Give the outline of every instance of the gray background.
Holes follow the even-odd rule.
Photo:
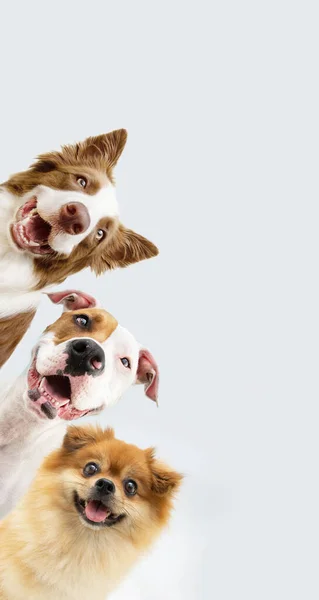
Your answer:
[[[315,599],[319,598],[318,567],[318,234],[318,22],[316,1],[218,2],[80,2],[13,2],[1,6],[1,181],[12,172],[25,168],[37,153],[115,128],[127,127],[129,140],[117,170],[117,187],[122,220],[157,243],[162,253],[157,259],[97,278],[85,271],[66,283],[97,295],[107,308],[154,352],[161,368],[160,410],[145,399],[141,387],[130,390],[119,404],[103,415],[103,422],[116,426],[118,436],[144,446],[156,444],[160,455],[187,474],[172,525],[158,545],[114,596],[114,600],[210,600]],[[44,301],[28,335],[1,373],[1,380],[16,375],[28,361],[29,353],[41,330],[60,313]]]

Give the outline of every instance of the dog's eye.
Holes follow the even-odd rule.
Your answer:
[[[82,188],[86,188],[87,186],[87,179],[84,177],[79,177],[77,178],[77,182]]]
[[[129,359],[126,357],[124,357],[120,359],[122,363],[124,366],[125,367],[129,369],[131,368],[131,365]]]
[[[83,471],[83,475],[86,477],[90,477],[99,472],[99,467],[96,463],[92,462],[90,462],[84,467]]]
[[[85,315],[77,315],[76,317],[75,315],[75,320],[76,324],[80,326],[81,328],[85,328],[88,326],[89,322],[89,317]]]
[[[130,479],[124,482],[124,489],[126,494],[130,496],[134,496],[137,492],[137,484],[134,480]]]
[[[105,231],[102,229],[98,229],[96,233],[96,238],[99,242],[100,241],[105,237]]]

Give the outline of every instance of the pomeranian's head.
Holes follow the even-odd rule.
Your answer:
[[[61,448],[47,457],[38,475],[39,488],[41,495],[46,490],[46,507],[50,509],[52,515],[56,511],[63,515],[64,521],[76,528],[88,528],[103,535],[103,531],[110,529],[130,538],[137,545],[151,540],[168,521],[174,496],[182,479],[182,475],[156,460],[153,447],[143,450],[135,446],[116,439],[112,429],[103,430],[98,427],[90,426],[76,427],[69,427]]]

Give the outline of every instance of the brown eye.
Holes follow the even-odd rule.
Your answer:
[[[87,186],[87,179],[84,177],[79,177],[77,178],[77,182],[82,188],[86,188]]]
[[[131,367],[131,365],[129,359],[126,357],[124,357],[120,359],[124,367],[130,369]]]
[[[124,489],[126,494],[130,496],[134,496],[137,492],[137,484],[134,480],[130,479],[124,482]]]
[[[77,315],[76,317],[75,315],[75,320],[76,324],[80,326],[81,328],[85,328],[88,326],[89,322],[89,317],[86,315]]]
[[[105,237],[105,231],[102,229],[98,229],[96,233],[96,238],[99,242],[100,241]]]
[[[99,472],[100,471],[99,467],[96,463],[92,462],[90,462],[84,467],[83,471],[83,475],[86,477],[90,477]]]

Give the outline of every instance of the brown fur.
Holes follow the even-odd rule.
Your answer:
[[[16,174],[3,184],[10,192],[17,196],[21,196],[30,191],[39,184],[62,190],[78,190],[77,178],[82,176],[87,179],[87,187],[81,191],[90,195],[94,194],[106,183],[107,178],[113,182],[113,170],[122,152],[126,142],[127,134],[124,128],[110,133],[88,138],[84,141],[73,145],[63,146],[61,152],[50,152],[39,156],[37,160],[27,171]],[[43,256],[34,258],[34,270],[38,280],[37,289],[41,289],[47,285],[56,284],[64,281],[66,277],[83,269],[89,267],[98,275],[108,270],[120,267],[125,267],[131,264],[158,255],[158,250],[154,244],[142,236],[127,228],[116,219],[107,218],[100,221],[95,230],[82,241],[71,253],[68,257],[56,254]],[[100,242],[96,240],[96,231],[101,228],[106,231],[106,235]]]
[[[19,343],[29,327],[34,317],[36,311],[28,311],[0,320],[0,368],[8,360],[18,343]]]
[[[126,266],[154,256],[158,254],[158,250],[150,241],[120,224],[114,219],[103,219],[98,224],[95,230],[82,241],[71,253],[67,259],[56,255],[54,259],[50,257],[43,257],[35,259],[34,268],[39,281],[36,289],[41,289],[46,286],[63,282],[70,275],[76,273],[89,266],[98,276],[108,270]],[[98,244],[95,240],[96,230],[102,227],[107,230],[107,236]]]
[[[21,600],[27,598],[34,600],[55,600],[60,597],[65,600],[104,599],[116,586],[138,558],[154,541],[168,521],[172,507],[174,495],[180,484],[182,476],[154,459],[154,449],[143,450],[115,439],[113,430],[87,427],[70,427],[61,448],[50,455],[44,462],[31,488],[17,508],[0,524],[0,600]],[[91,489],[97,479],[103,477],[111,479],[116,487],[112,503],[112,511],[126,516],[113,526],[95,529],[84,523],[74,506],[74,491],[83,499],[88,498]],[[128,477],[134,479],[138,485],[137,495],[130,497],[125,494],[123,484]],[[83,467],[92,460],[100,466],[100,472],[88,478],[83,475]]]
[[[104,173],[112,182],[113,170],[124,148],[127,138],[127,130],[121,129],[105,134],[88,138],[84,141],[73,145],[64,145],[60,152],[56,151],[41,154],[35,163],[26,171],[14,175],[4,184],[14,195],[23,195],[32,190],[35,186],[40,184],[59,189],[77,189],[74,176],[88,175],[89,184],[84,191],[91,194],[97,192],[96,180],[92,190],[90,176],[99,178]],[[83,167],[84,171],[79,171],[79,167]]]
[[[105,341],[117,327],[118,321],[109,313],[102,309],[95,308],[91,309],[80,309],[71,313],[67,312],[62,314],[60,318],[46,328],[45,332],[54,332],[54,340],[57,345],[68,340],[74,337],[85,337],[89,336],[101,343]],[[89,326],[82,330],[76,323],[74,319],[74,315],[80,315],[82,314],[89,316],[91,320]]]

